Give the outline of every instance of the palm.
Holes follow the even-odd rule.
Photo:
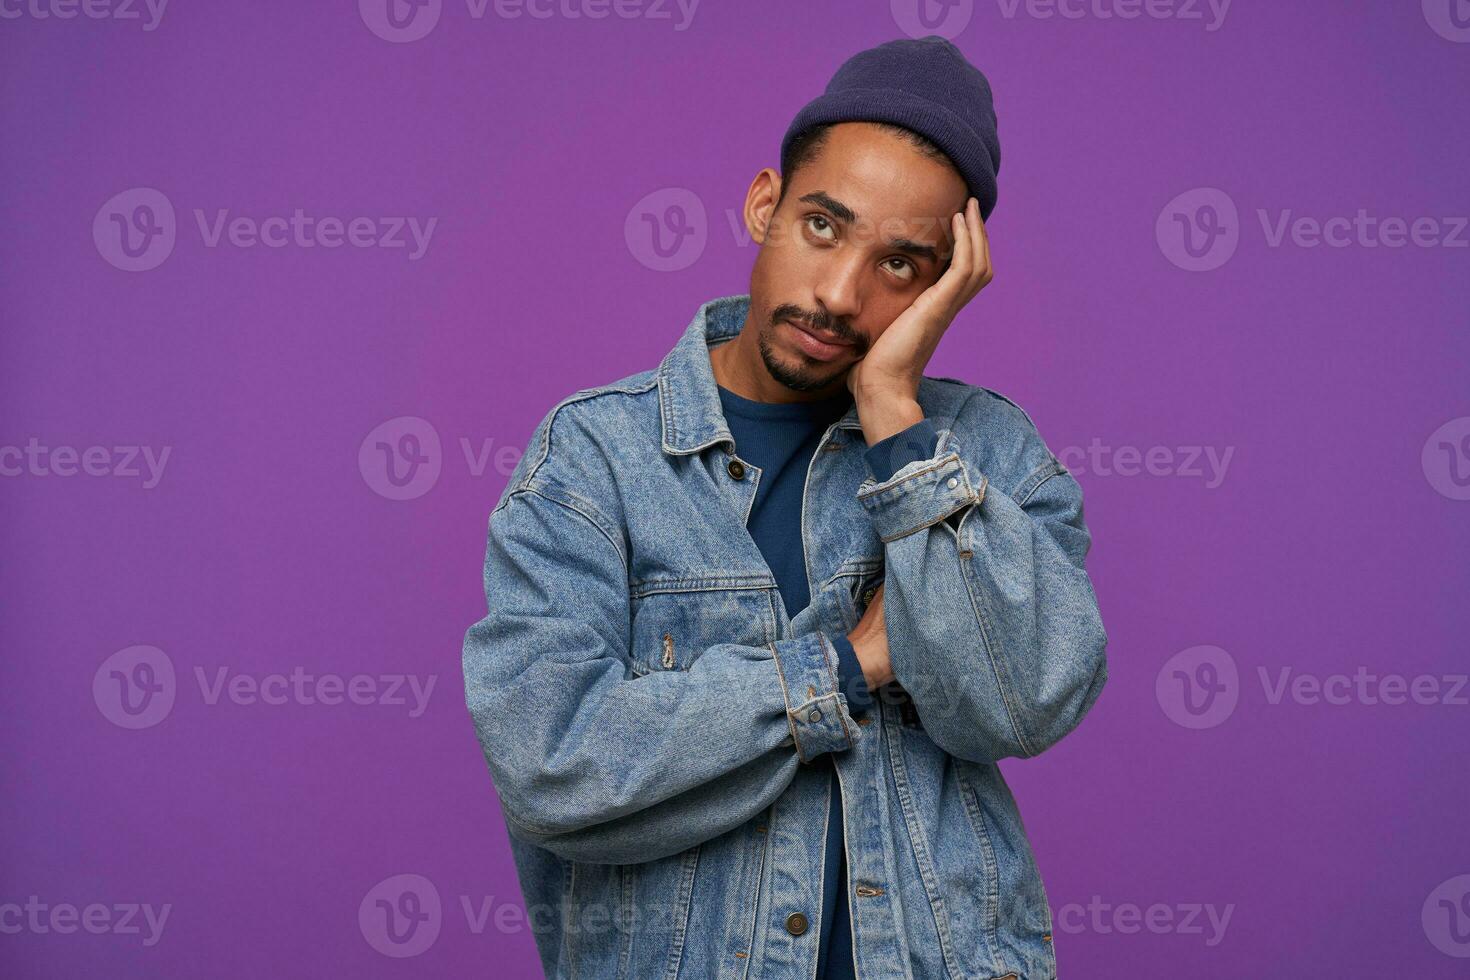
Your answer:
[[[954,215],[950,224],[955,246],[952,259],[944,274],[895,319],[850,372],[847,384],[852,392],[895,390],[913,395],[917,393],[919,381],[943,334],[959,311],[993,279],[987,238],[977,203],[971,197],[967,212]]]

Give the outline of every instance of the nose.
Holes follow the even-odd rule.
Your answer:
[[[814,292],[816,298],[826,310],[831,318],[851,323],[861,311],[861,281],[865,259],[857,249],[838,249],[834,258],[824,265],[822,275]]]

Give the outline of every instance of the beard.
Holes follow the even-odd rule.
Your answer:
[[[789,364],[782,361],[770,339],[770,335],[780,325],[766,325],[758,336],[758,349],[763,362],[770,375],[781,384],[795,391],[816,391],[828,386],[846,370],[848,366],[843,366],[824,374],[812,370],[799,360],[796,364]]]

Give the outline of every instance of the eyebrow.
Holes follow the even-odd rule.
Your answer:
[[[802,196],[798,199],[818,206],[827,210],[842,223],[849,225],[856,223],[859,218],[849,207],[832,197],[824,191],[818,190]],[[932,246],[905,238],[893,238],[885,240],[884,245],[911,255],[925,258],[933,262],[939,262],[938,251]]]

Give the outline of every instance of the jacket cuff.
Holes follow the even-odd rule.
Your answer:
[[[970,504],[979,504],[983,499],[988,481],[982,474],[977,485],[972,481],[968,470],[956,451],[951,450],[938,456],[911,462],[898,469],[890,479],[881,482],[865,479],[859,486],[857,498],[868,514],[881,540],[886,543],[931,526]]]
[[[846,699],[850,713],[856,716],[866,714],[871,707],[872,699],[860,662],[851,643],[845,634],[832,634],[830,638],[837,652],[838,662],[839,689]]]
[[[850,749],[857,735],[855,727],[848,724],[848,715],[838,693],[837,652],[830,638],[822,632],[812,632],[771,644],[787,707],[787,715],[798,757],[802,763],[808,763],[823,753]]]
[[[864,458],[873,478],[880,483],[888,480],[901,468],[911,462],[932,457],[937,447],[938,433],[933,421],[926,417],[906,428],[874,444],[865,451]]]

